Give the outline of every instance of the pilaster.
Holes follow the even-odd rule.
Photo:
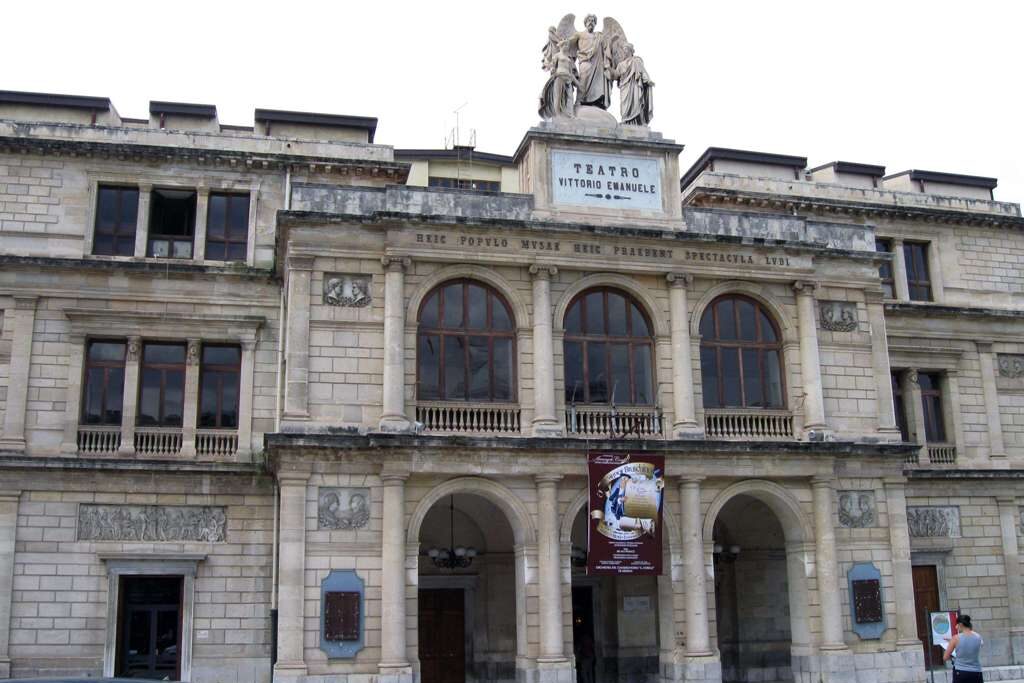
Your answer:
[[[139,387],[140,366],[142,350],[142,344],[140,336],[132,336],[127,339],[126,348],[124,382],[122,405],[121,443],[118,452],[122,455],[131,455],[135,453],[134,437],[136,424]]]
[[[557,268],[532,264],[529,270],[532,277],[533,318],[534,404],[533,435],[538,436],[558,436],[562,434],[562,427],[555,414],[554,372],[550,279],[557,274]]]
[[[84,362],[86,350],[86,337],[82,334],[70,334],[67,338],[68,352],[69,356],[64,423],[64,434],[61,446],[61,452],[69,455],[78,453],[78,433],[81,410],[82,384],[84,372]]]
[[[892,243],[893,253],[893,274],[896,299],[903,302],[909,301],[909,288],[908,283],[904,247],[904,243],[902,239],[893,239]]]
[[[15,545],[18,507],[20,491],[10,490],[0,490],[0,679],[10,678],[10,658],[9,647],[10,643],[14,571]]]
[[[888,515],[893,576],[893,581],[896,609],[897,644],[901,646],[919,646],[914,601],[905,597],[914,595],[909,529],[906,508],[906,480],[902,477],[892,477],[884,479],[885,499]]]
[[[885,318],[881,292],[877,292],[866,295],[866,304],[870,333],[872,366],[876,392],[876,410],[879,432],[890,441],[901,441],[901,435],[895,419],[895,409],[891,378],[891,368],[889,359]]]
[[[196,436],[199,395],[199,378],[201,362],[201,340],[191,337],[187,342],[186,365],[183,404],[182,441],[181,455],[185,457],[195,457],[197,453],[196,448]]]
[[[252,340],[241,341],[241,362],[239,384],[238,437],[238,445],[237,455],[240,461],[248,461],[252,453],[252,424],[255,354],[256,342]]]
[[[403,472],[385,471],[380,475],[383,493],[383,513],[381,591],[381,657],[378,668],[382,674],[399,674],[411,672],[407,651],[406,630],[406,590],[405,567],[406,554],[405,531],[405,483],[409,473]]]
[[[792,286],[796,293],[798,312],[799,334],[799,343],[804,395],[804,420],[803,425],[804,437],[810,440],[824,440],[828,428],[825,420],[817,332],[816,300],[814,292],[817,286],[813,283],[805,281],[798,281]]]
[[[38,297],[15,295],[13,334],[9,367],[8,389],[4,417],[3,430],[0,434],[0,450],[21,451],[26,450],[26,413],[28,394],[28,386],[31,366],[33,334]]]
[[[1004,441],[996,381],[995,361],[992,342],[975,342],[978,351],[983,393],[985,405],[990,448],[988,456],[992,459],[1002,460],[1007,457]]]
[[[924,463],[928,462],[927,441],[922,397],[917,370],[912,368],[904,376],[905,388],[904,395],[910,397],[910,408],[908,415],[913,421],[911,438],[916,440],[919,445],[918,462]]]
[[[277,661],[274,668],[274,677],[290,678],[305,675],[307,670],[303,654],[305,587],[305,535],[306,493],[310,472],[289,470],[276,473],[279,489],[279,561],[278,584],[278,644]]]
[[[379,429],[383,431],[406,431],[410,425],[405,406],[405,322],[404,273],[411,265],[411,259],[404,257],[385,257],[381,261],[385,271],[384,329],[383,403]]]
[[[310,295],[311,272],[314,262],[313,257],[299,256],[292,256],[287,258],[287,286],[286,359],[286,375],[284,409],[283,419],[308,419],[309,335]]]
[[[567,661],[565,657],[562,627],[562,610],[558,532],[557,495],[557,483],[562,477],[558,475],[536,475],[538,502],[538,563],[540,626],[540,652],[537,664],[558,664]]]
[[[198,187],[197,191],[196,214],[194,230],[193,249],[193,260],[205,260],[205,250],[207,235],[208,210],[210,191],[208,187]]]
[[[693,276],[685,273],[670,273],[665,277],[669,284],[670,305],[674,405],[675,420],[672,426],[672,433],[676,438],[701,437],[704,431],[696,420],[693,386],[694,378],[692,364],[687,290],[693,284]]]
[[[999,512],[1005,575],[1008,593],[1009,617],[1009,632],[1011,644],[1012,660],[1014,664],[1024,664],[1024,583],[1022,577],[1018,538],[1018,531],[1020,508],[1016,496],[996,497]]]
[[[842,615],[840,597],[843,593],[840,589],[838,578],[838,566],[833,519],[833,479],[825,477],[816,477],[811,480],[813,498],[815,533],[815,547],[818,595],[821,609],[822,635],[820,651],[837,651],[847,649],[843,638]]]
[[[136,227],[134,256],[141,259],[147,255],[148,239],[148,229],[153,186],[150,184],[139,184],[139,191],[137,213],[137,223]]]
[[[710,643],[703,532],[700,497],[700,484],[704,477],[697,476],[684,477],[679,481],[680,507],[682,526],[682,548],[685,591],[686,627],[686,655],[691,658],[709,657],[714,654]]]

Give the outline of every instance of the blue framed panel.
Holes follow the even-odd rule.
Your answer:
[[[333,659],[352,658],[364,647],[365,637],[365,596],[364,581],[352,570],[333,570],[321,581],[320,602],[320,649],[326,653],[328,657]],[[327,594],[334,592],[358,593],[359,613],[358,638],[354,640],[326,640]]]
[[[885,618],[885,604],[882,589],[880,571],[870,562],[854,563],[848,573],[848,589],[852,630],[863,640],[880,639],[886,629]]]

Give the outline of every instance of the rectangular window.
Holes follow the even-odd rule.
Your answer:
[[[140,371],[140,379],[138,425],[156,427],[182,427],[186,350],[184,344],[162,343],[146,343],[143,348],[143,356]]]
[[[891,261],[886,261],[879,266],[879,274],[884,298],[895,299],[895,291],[893,270]],[[885,239],[876,239],[875,244],[877,253],[892,253],[892,244],[891,240]]]
[[[918,373],[918,381],[921,391],[923,408],[926,443],[946,443],[946,438],[943,413],[941,381],[941,376],[937,373]]]
[[[93,240],[93,255],[134,256],[135,240],[137,223],[139,192],[137,188],[108,186],[98,186],[95,226]]]
[[[147,255],[155,257],[188,259],[192,258],[193,241],[195,222],[197,194],[192,190],[153,189],[151,196]]]
[[[902,381],[902,372],[891,372],[891,378],[892,390],[896,424],[900,431],[902,442],[910,442],[905,399]]]
[[[121,425],[124,382],[125,354],[125,342],[96,340],[88,343],[86,355],[81,419],[83,424],[96,425]]]
[[[476,179],[458,178],[428,177],[428,187],[440,187],[454,189],[466,189],[470,190],[500,192],[500,182]]]
[[[907,274],[909,297],[911,301],[932,301],[932,295],[928,265],[928,244],[924,243],[906,242],[903,248]]]
[[[207,217],[205,259],[225,261],[246,261],[247,251],[250,198],[248,194],[235,194],[211,193],[209,197]]]
[[[240,346],[204,345],[202,351],[202,358],[200,384],[200,404],[199,427],[206,428],[237,429],[238,425],[239,386],[241,353]]]

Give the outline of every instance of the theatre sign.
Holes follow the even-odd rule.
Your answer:
[[[621,155],[609,155],[554,149],[551,153],[552,175],[552,194],[554,203],[593,207],[653,211],[663,211],[660,165],[658,159]]]

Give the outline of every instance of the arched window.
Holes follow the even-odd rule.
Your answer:
[[[510,308],[503,298],[489,285],[469,280],[455,280],[441,284],[430,292],[421,304],[418,320],[417,349],[417,399],[424,400],[483,401],[511,401],[515,399],[515,328]]]
[[[637,302],[624,292],[609,288],[589,289],[577,296],[569,306],[564,322],[565,333],[564,340],[565,397],[567,403],[609,403],[617,405],[653,405],[653,338],[649,321]]]
[[[778,328],[764,307],[754,299],[738,295],[728,295],[717,298],[704,312],[700,323],[701,345],[701,363],[704,405],[708,408],[783,408],[783,379],[781,353],[781,339]]]

